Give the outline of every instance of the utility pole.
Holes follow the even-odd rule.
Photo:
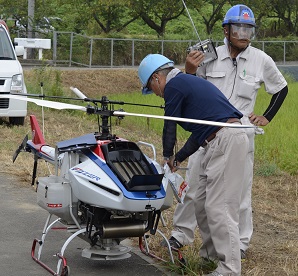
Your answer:
[[[35,12],[35,0],[28,0],[28,24],[27,37],[29,38],[33,38],[35,37],[35,33],[33,31],[34,14]],[[29,47],[28,52],[28,57],[29,59],[33,59],[34,57],[34,49],[30,49]]]

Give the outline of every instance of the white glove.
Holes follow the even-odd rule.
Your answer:
[[[259,127],[255,127],[255,134],[258,135],[263,135],[265,133],[264,129],[263,129]]]

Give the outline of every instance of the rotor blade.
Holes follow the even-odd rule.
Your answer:
[[[1,96],[0,94],[0,98],[7,98],[19,100],[24,101],[32,102],[40,106],[42,106],[60,110],[64,109],[68,109],[77,110],[86,111],[86,108],[82,106],[64,103],[57,102],[53,101],[44,100],[36,99],[25,97],[14,95],[6,94],[2,94]]]
[[[38,98],[43,99],[47,98],[48,99],[57,99],[55,100],[59,99],[74,100],[82,100],[78,98],[67,97],[61,96],[53,96],[41,94],[37,94],[21,93],[15,93],[11,92],[10,94],[12,95],[28,97]]]
[[[238,128],[255,128],[255,126],[253,125],[245,125],[228,123],[218,122],[203,120],[192,119],[186,118],[173,117],[167,116],[163,116],[147,114],[143,114],[131,113],[119,111],[114,111],[113,115],[126,116],[134,116],[141,117],[154,118],[159,119],[176,121],[185,122],[191,123],[208,125],[225,127]]]

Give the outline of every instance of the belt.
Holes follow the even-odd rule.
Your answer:
[[[221,129],[224,127],[219,127],[216,131],[210,134],[205,140],[201,146],[204,147],[212,140],[216,137],[216,133]],[[233,123],[238,122],[236,123],[241,123],[240,119],[236,118],[230,118],[225,122],[228,123]]]

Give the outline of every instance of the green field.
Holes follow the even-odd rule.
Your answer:
[[[295,175],[298,173],[298,142],[297,138],[298,130],[296,106],[298,102],[298,82],[294,83],[289,83],[289,92],[282,107],[272,121],[264,128],[265,134],[256,136],[256,160],[260,162],[264,168],[264,170],[277,168]],[[271,96],[264,92],[263,87],[259,93],[255,110],[256,115],[264,112],[270,100]]]

